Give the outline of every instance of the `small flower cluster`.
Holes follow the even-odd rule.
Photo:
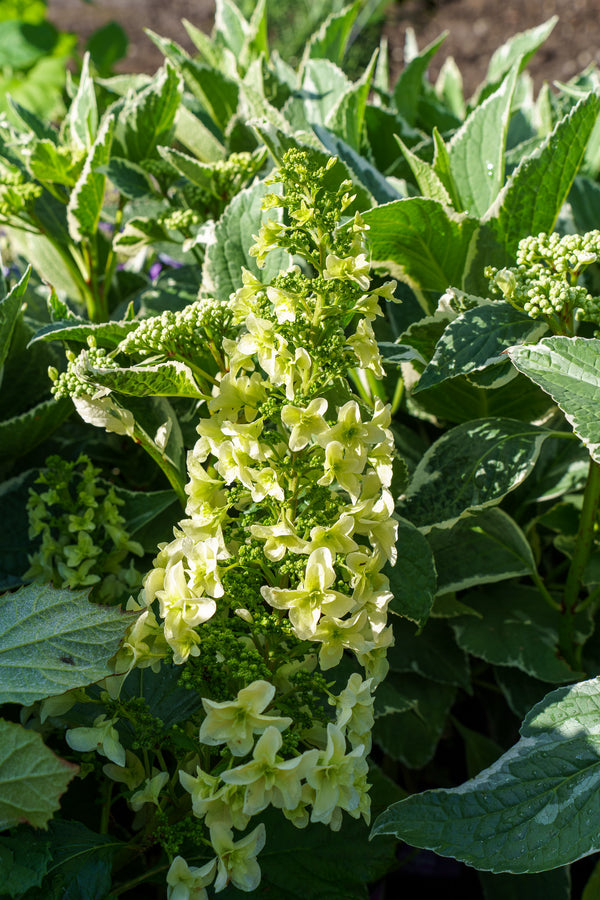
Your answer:
[[[209,298],[204,298],[190,304],[180,311],[167,310],[158,316],[147,318],[119,344],[118,350],[130,356],[138,355],[144,359],[151,358],[173,358],[189,363],[200,362],[217,353],[224,336],[233,337],[235,331],[232,326],[232,312],[228,304]]]
[[[119,603],[125,593],[135,589],[141,582],[141,575],[130,560],[124,565],[132,553],[141,557],[144,551],[140,544],[130,538],[119,510],[124,501],[116,495],[114,487],[104,485],[99,479],[100,470],[94,467],[88,457],[81,454],[77,460],[70,462],[54,455],[46,459],[46,467],[35,481],[42,489],[30,489],[27,509],[29,520],[29,534],[31,538],[41,537],[41,544],[38,550],[29,557],[30,567],[23,577],[70,588],[94,586],[94,599],[106,602]]]
[[[583,235],[571,234],[561,237],[555,233],[548,235],[544,233],[522,239],[518,246],[516,267],[499,269],[489,266],[484,273],[492,282],[492,288],[514,306],[523,310],[534,319],[542,317],[556,334],[572,334],[576,321],[583,320],[600,325],[600,298],[591,296],[585,287],[577,283],[585,268],[600,260],[600,231],[594,230]]]
[[[71,351],[67,351],[67,367],[65,372],[59,373],[55,367],[49,367],[48,374],[53,383],[51,389],[52,393],[57,399],[66,397],[77,398],[86,398],[94,395],[98,389],[86,375],[87,367],[119,368],[118,364],[104,348],[98,348],[94,337],[90,335],[87,339],[88,349],[82,351],[77,355]]]
[[[193,753],[179,760],[179,782],[193,815],[205,825],[215,859],[198,869],[176,856],[168,873],[169,900],[202,897],[209,883],[219,892],[230,882],[241,890],[253,891],[261,880],[257,856],[266,839],[263,823],[235,841],[234,830],[245,830],[253,817],[272,805],[299,828],[318,821],[339,830],[343,812],[369,820],[367,755],[370,751],[374,688],[387,672],[386,651],[393,637],[385,615],[391,596],[383,565],[395,562],[397,529],[391,492],[393,448],[389,409],[379,401],[367,410],[350,391],[347,373],[351,369],[383,374],[371,322],[379,312],[379,297],[391,298],[394,284],[371,288],[365,226],[359,214],[341,219],[353,200],[348,181],[332,191],[326,186],[335,160],[318,167],[301,151],[290,151],[271,180],[283,182],[284,192],[266,197],[265,208],[281,207],[288,222],[267,218],[251,251],[261,265],[270,249],[283,248],[296,255],[296,262],[266,285],[248,271],[228,307],[237,333],[221,340],[222,361],[205,416],[198,425],[199,440],[189,453],[186,516],[175,529],[174,540],[162,546],[138,600],[129,604],[141,611],[120,654],[122,666],[159,667],[165,657],[183,668],[181,683],[202,694],[202,710]],[[142,795],[152,804],[168,803],[150,771]],[[337,684],[334,670],[345,653],[358,670]],[[98,722],[98,734],[119,725],[113,720]]]

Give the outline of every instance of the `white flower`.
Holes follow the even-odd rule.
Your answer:
[[[79,727],[68,730],[65,735],[66,741],[71,748],[79,752],[94,750],[108,758],[118,766],[125,767],[126,761],[126,751],[120,743],[118,733],[114,725],[118,721],[117,717],[108,720],[106,715],[100,715],[94,720],[93,727]]]
[[[305,553],[309,543],[298,536],[284,509],[280,522],[273,526],[251,525],[250,530],[252,536],[265,541],[263,551],[266,558],[272,561],[278,561],[283,558],[288,549],[295,553]]]
[[[129,801],[132,809],[137,812],[141,809],[144,804],[149,803],[159,806],[158,796],[170,778],[168,772],[161,772],[146,781],[142,789],[133,794]]]
[[[364,747],[359,746],[346,755],[346,740],[339,727],[330,723],[327,728],[328,737],[326,750],[322,754],[318,764],[307,776],[307,782],[315,791],[311,821],[330,824],[337,807],[352,812],[358,809],[361,801],[361,795],[357,789],[355,782],[369,770],[365,758]]]
[[[325,398],[317,398],[312,400],[306,408],[301,408],[290,405],[284,406],[281,412],[281,419],[284,425],[291,429],[288,445],[292,452],[296,452],[307,446],[313,437],[321,435],[328,430],[328,426],[323,417],[327,409],[328,404]]]
[[[208,895],[205,889],[213,880],[217,866],[217,862],[215,858],[202,867],[190,867],[181,856],[176,856],[170,867],[166,878],[168,886],[167,896],[168,900],[208,900]]]
[[[302,640],[311,639],[323,611],[331,615],[344,616],[353,605],[353,600],[340,592],[328,590],[337,578],[333,563],[332,551],[325,547],[321,547],[311,553],[308,558],[303,582],[295,589],[288,589],[265,586],[261,587],[261,593],[270,605],[278,609],[287,609],[296,634]]]
[[[254,732],[263,733],[267,727],[273,726],[282,731],[290,725],[293,720],[288,717],[282,717],[263,715],[263,711],[272,701],[275,695],[275,687],[264,680],[258,680],[239,691],[235,701],[218,702],[203,698],[202,702],[207,715],[200,728],[200,741],[213,747],[225,742],[234,756],[244,756],[251,750],[254,742]]]
[[[214,886],[216,892],[223,890],[230,882],[239,889],[248,892],[255,890],[259,885],[261,878],[261,872],[256,857],[264,847],[266,836],[265,827],[262,823],[238,842],[234,842],[232,831],[221,826],[216,826],[210,829],[210,839],[218,858],[218,871]]]
[[[268,726],[254,748],[252,761],[236,768],[223,772],[221,777],[227,784],[245,785],[244,812],[251,816],[261,812],[270,804],[278,808],[295,809],[301,801],[301,780],[316,763],[319,750],[310,750],[299,756],[284,760],[277,756],[282,744],[282,738],[278,729]]]

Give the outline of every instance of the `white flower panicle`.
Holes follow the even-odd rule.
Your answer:
[[[372,288],[364,221],[346,213],[353,201],[349,182],[330,192],[325,186],[336,160],[318,168],[301,151],[290,151],[271,180],[283,182],[284,194],[267,196],[265,209],[283,208],[285,217],[266,220],[250,250],[260,269],[272,248],[288,250],[296,262],[268,283],[244,270],[242,287],[231,297],[229,323],[238,329],[221,341],[222,363],[189,457],[186,517],[177,525],[172,542],[162,545],[137,603],[143,610],[122,652],[136,667],[155,666],[162,655],[182,667],[182,682],[202,695],[195,749],[182,761],[178,777],[193,816],[205,824],[215,859],[198,869],[176,855],[168,874],[169,897],[178,900],[204,896],[212,878],[217,893],[230,883],[245,891],[254,890],[261,879],[257,855],[266,841],[263,824],[236,840],[233,833],[247,828],[253,816],[273,806],[299,827],[318,821],[338,830],[344,813],[369,820],[367,753],[370,749],[374,690],[387,671],[385,656],[393,637],[385,615],[392,594],[382,566],[395,560],[397,533],[391,491],[393,452],[389,409],[379,399],[369,406],[352,393],[347,373],[359,371],[379,379],[383,372],[371,321],[380,313],[378,299],[392,299],[393,284]],[[160,803],[164,785],[154,775],[135,796],[135,805]],[[356,671],[334,691],[335,669],[345,653],[354,659]]]

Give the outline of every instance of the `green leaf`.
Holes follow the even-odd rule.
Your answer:
[[[267,843],[259,858],[262,875],[258,896],[264,896],[272,900],[368,900],[368,885],[384,874],[394,862],[394,842],[388,841],[368,842],[368,830],[363,822],[345,817],[341,830],[335,833],[320,823],[315,823],[304,829],[297,829],[281,815],[280,810],[269,810],[263,817],[268,835]],[[230,886],[221,893],[222,900],[247,900],[248,894]]]
[[[464,595],[464,602],[481,614],[482,618],[466,617],[462,621],[454,620],[452,625],[458,645],[467,652],[497,666],[512,666],[540,680],[557,683],[573,680],[577,675],[558,654],[558,634],[560,613],[547,605],[536,589],[512,583],[509,590],[501,584]]]
[[[70,399],[64,398],[58,400],[52,399],[43,401],[26,412],[0,422],[0,463],[12,458],[18,458],[23,456],[47,438],[71,414],[73,407]]]
[[[453,201],[445,185],[432,164],[422,159],[407,147],[398,135],[393,135],[400,147],[405,158],[409,165],[421,193],[425,197],[436,201],[446,206],[454,206]]]
[[[506,362],[506,350],[516,344],[539,339],[548,329],[542,321],[536,321],[507,303],[498,301],[466,310],[450,322],[438,342],[433,357],[413,391],[413,395],[457,376],[470,374]]]
[[[99,171],[107,176],[118,191],[125,197],[132,199],[138,199],[154,195],[154,189],[145,171],[135,163],[123,158],[113,157],[107,165],[100,167]]]
[[[537,50],[547,39],[558,21],[558,16],[553,16],[540,25],[522,32],[512,37],[495,51],[489,60],[486,78],[487,83],[493,83],[506,74],[516,62],[520,62],[520,69],[524,68]]]
[[[495,238],[503,249],[506,263],[510,262],[516,253],[519,240],[526,236],[552,232],[559,212],[583,160],[587,143],[594,127],[600,108],[600,96],[590,93],[559,121],[552,132],[537,151],[522,160],[498,196],[497,201],[488,213]]]
[[[117,114],[114,132],[114,142],[117,155],[134,164],[155,156],[157,146],[162,143],[168,143],[172,134],[176,113],[181,100],[182,90],[182,81],[175,69],[168,62],[165,67],[159,70],[152,80],[137,92],[131,92],[110,111]]]
[[[414,289],[442,293],[450,286],[461,287],[467,258],[471,244],[479,226],[478,220],[454,213],[435,200],[418,197],[413,197],[386,204],[367,211],[363,218],[370,228],[369,237],[373,261],[387,266],[395,277],[405,281]]]
[[[448,146],[452,176],[460,197],[461,208],[473,215],[482,216],[493,202],[504,183],[504,155],[512,102],[517,76],[516,64],[497,90],[471,112],[461,127],[454,135]]]
[[[90,55],[92,61],[100,77],[108,77],[112,74],[115,63],[124,58],[128,52],[129,38],[123,28],[117,22],[111,21],[95,30],[88,38],[85,49]]]
[[[375,68],[377,53],[376,51],[361,78],[342,94],[327,117],[325,124],[331,131],[348,144],[356,151],[360,151],[363,141],[366,105]]]
[[[444,729],[449,711],[455,699],[456,689],[452,686],[431,681],[415,675],[402,673],[398,675],[392,673],[387,678],[400,694],[413,708],[405,712],[388,714],[376,718],[373,730],[373,739],[390,757],[403,763],[411,768],[421,768],[427,764],[433,756]]]
[[[230,121],[234,116],[238,107],[239,85],[222,71],[192,59],[176,42],[160,37],[147,29],[147,33],[165,56],[182,76],[189,90],[200,103],[220,130],[224,133]]]
[[[85,375],[92,383],[101,385],[119,393],[136,397],[178,397],[201,398],[205,396],[199,388],[190,368],[182,362],[174,360],[154,365],[142,365],[116,369],[90,366],[85,370]]]
[[[425,847],[445,856],[452,856],[485,871],[521,873],[538,872],[566,865],[597,850],[600,821],[597,801],[600,778],[598,722],[600,707],[600,678],[552,691],[531,710],[521,725],[521,739],[491,767],[458,788],[427,791],[393,805],[376,820],[372,834],[394,834],[413,846]]]
[[[485,735],[468,728],[455,719],[453,723],[464,742],[468,777],[473,777],[481,771],[494,763],[502,755],[502,748],[494,741]]]
[[[289,258],[284,250],[275,250],[268,255],[264,268],[258,269],[255,257],[250,256],[249,249],[253,244],[264,219],[275,218],[278,214],[277,210],[262,211],[262,204],[266,194],[276,192],[276,185],[267,186],[262,182],[257,182],[253,185],[239,192],[229,205],[215,226],[215,242],[207,247],[204,271],[205,289],[217,298],[228,302],[230,294],[242,286],[242,267],[246,268],[264,283],[269,283],[276,274],[287,267]]]
[[[29,266],[18,282],[4,298],[0,299],[0,385],[2,380],[2,376],[3,366],[9,352],[13,331],[22,306],[31,270],[31,266]]]
[[[420,528],[428,529],[435,525],[450,527],[469,511],[478,510],[496,504],[523,481],[533,469],[543,443],[550,433],[539,427],[514,420],[497,418],[477,420],[459,425],[445,434],[427,451],[415,472],[405,500],[399,506],[400,513]]]
[[[393,95],[397,111],[403,116],[410,125],[415,125],[420,101],[424,92],[424,84],[425,74],[433,57],[449,33],[445,32],[409,61],[400,74],[394,88]]]
[[[46,873],[51,854],[49,849],[50,841],[46,834],[43,840],[31,841],[26,840],[27,835],[23,832],[10,837],[0,837],[0,872],[1,894],[4,898],[6,895],[19,899],[29,888],[41,886],[43,877]]]
[[[532,573],[536,568],[531,548],[520,528],[504,511],[498,508],[489,508],[461,519],[450,529],[432,528],[427,537],[433,554],[438,575],[438,593],[445,593]]]
[[[41,57],[51,55],[57,42],[58,36],[57,29],[48,21],[32,24],[14,19],[3,21],[0,27],[0,67],[21,70],[26,70],[33,66]]]
[[[98,135],[87,157],[80,176],[73,190],[67,209],[67,218],[70,236],[77,244],[84,239],[95,236],[102,208],[106,176],[97,169],[108,164],[115,118],[109,115],[103,122],[98,131]]]
[[[105,835],[97,834],[79,822],[54,819],[49,825],[48,833],[51,843],[52,860],[42,884],[42,891],[33,893],[34,900],[65,900],[99,900],[108,896],[111,886],[112,856],[125,845]],[[32,836],[27,834],[27,839],[31,841]]]
[[[189,111],[182,103],[177,110],[174,138],[190,151],[199,159],[205,162],[213,162],[224,159],[226,154],[224,144],[209,126],[203,121],[201,117]]]
[[[217,0],[216,5],[213,39],[216,44],[226,47],[237,57],[241,54],[245,43],[248,27],[246,20],[237,6],[230,0]]]
[[[304,68],[301,89],[302,107],[306,122],[310,125],[326,125],[329,116],[338,104],[341,97],[352,88],[352,84],[342,70],[332,62],[326,59],[309,59]],[[286,105],[286,110],[293,108],[294,102]]]
[[[67,155],[59,149],[51,139],[38,140],[33,146],[28,161],[29,167],[34,177],[40,181],[63,185],[70,188],[75,185],[81,171],[81,162],[76,155]]]
[[[0,743],[2,750],[0,761],[0,831],[26,822],[37,828],[45,828],[50,818],[59,807],[59,801],[68,784],[78,772],[78,767],[57,757],[44,744],[39,734],[16,724],[0,720]]]
[[[310,37],[304,52],[304,60],[311,58],[321,59],[325,58],[341,67],[353,27],[361,7],[361,2],[354,2],[338,12],[336,11],[330,14]]]
[[[46,585],[32,584],[0,597],[0,667],[1,677],[0,702],[10,702],[28,705],[38,700],[63,693],[68,690],[94,683],[111,674],[108,662],[117,651],[121,639],[132,622],[131,615],[125,614],[118,608],[107,608],[89,603],[86,591],[70,591]]]
[[[419,633],[412,624],[394,617],[392,622],[394,634],[394,644],[388,651],[388,661],[392,672],[413,672],[433,681],[461,687],[470,692],[470,673],[466,654],[457,646],[450,628],[445,621],[430,619]]]
[[[86,344],[88,336],[92,335],[98,346],[113,350],[132,331],[138,327],[139,321],[135,320],[127,321],[111,321],[103,323],[94,323],[75,317],[70,319],[55,321],[44,326],[36,332],[29,342],[29,346],[41,341],[73,341]]]
[[[536,345],[512,348],[508,353],[516,367],[551,396],[562,410],[577,436],[581,439],[596,462],[600,462],[600,420],[597,391],[600,378],[600,340],[559,336],[545,339]]]
[[[420,626],[426,622],[431,609],[436,591],[437,578],[433,555],[426,539],[415,526],[401,518],[398,522],[398,536],[397,545],[398,557],[394,567],[387,566],[385,571],[390,581],[390,589],[394,595],[390,607],[393,612],[411,620]]]
[[[93,80],[89,72],[89,54],[85,53],[83,61],[78,88],[67,114],[66,123],[73,143],[76,148],[88,150],[95,143],[98,126],[98,110]]]

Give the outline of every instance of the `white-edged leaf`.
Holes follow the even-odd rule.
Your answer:
[[[363,217],[370,228],[369,237],[373,260],[388,267],[394,276],[406,281],[413,288],[440,293],[444,293],[449,286],[462,287],[464,271],[472,240],[479,227],[477,219],[452,212],[435,200],[423,197],[413,197],[392,202],[367,211]]]
[[[521,739],[492,766],[458,788],[430,790],[394,804],[376,820],[372,834],[393,834],[413,846],[427,848],[445,856],[452,856],[484,871],[520,873],[538,872],[566,865],[600,849],[600,808],[597,803],[600,786],[600,678],[594,678],[550,693],[528,713],[521,727]]]
[[[412,393],[416,393],[460,375],[467,375],[507,361],[506,350],[516,344],[539,339],[548,329],[543,321],[533,319],[507,303],[498,301],[466,310],[450,322],[438,342],[433,356]]]
[[[98,170],[109,162],[115,117],[108,116],[104,120],[98,132],[95,142],[90,150],[79,178],[73,190],[67,209],[67,219],[70,237],[77,243],[95,235],[102,208],[106,179],[106,175]]]
[[[509,354],[515,366],[551,396],[564,413],[575,433],[583,442],[594,460],[600,463],[600,411],[598,403],[598,392],[600,385],[600,340],[557,336],[545,339],[533,346],[526,345],[512,348]]]
[[[512,518],[499,508],[489,508],[465,517],[457,522],[451,529],[432,528],[426,537],[432,550],[438,575],[438,593],[442,594],[482,584],[491,583],[520,575],[530,574],[536,568],[531,548],[520,528]]]
[[[512,101],[517,77],[517,65],[515,65],[498,89],[472,111],[447,146],[452,174],[463,208],[473,215],[482,216],[496,197],[504,182],[504,155]]]
[[[38,700],[63,693],[68,690],[94,683],[111,674],[108,662],[117,651],[121,639],[132,621],[131,615],[123,613],[120,608],[103,607],[89,602],[86,591],[71,591],[33,583],[0,597],[0,702],[20,703],[28,705]]]
[[[405,500],[399,505],[399,513],[425,532],[434,525],[449,528],[469,511],[482,509],[496,504],[523,481],[532,470],[544,441],[551,433],[540,427],[507,418],[478,419],[459,425],[444,434],[426,453],[416,469]]]

